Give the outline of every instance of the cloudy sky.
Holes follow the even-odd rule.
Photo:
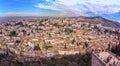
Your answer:
[[[100,16],[110,19],[120,21],[120,0],[0,0],[0,16],[81,16],[79,15],[88,16]]]

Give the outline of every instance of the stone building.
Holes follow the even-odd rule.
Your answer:
[[[115,54],[108,52],[99,52],[95,53],[92,53],[92,60],[91,58],[92,62],[92,64],[91,62],[92,66],[120,66],[120,57],[116,56]]]

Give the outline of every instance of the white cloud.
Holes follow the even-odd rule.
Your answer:
[[[47,5],[46,7],[46,5],[38,4],[36,7],[47,9],[55,10],[60,11],[60,9],[56,8],[57,7],[50,5],[52,6]]]
[[[62,15],[65,14],[63,15],[67,14],[68,16],[71,15],[84,15],[84,14],[80,12],[83,12],[78,9],[79,8],[75,8],[72,6],[70,7],[71,4],[65,4],[67,5],[61,4],[63,3],[59,1],[55,1],[55,3],[54,1],[52,5],[44,5],[40,3],[35,7],[37,7],[45,9],[48,9],[57,11],[61,12]],[[77,13],[75,12],[79,12],[79,14]],[[71,1],[72,1],[73,0],[71,0]]]
[[[46,0],[48,2],[51,0]]]
[[[107,5],[120,5],[120,0],[84,0],[87,2],[93,4],[102,6]]]
[[[68,0],[70,1],[66,0],[58,0],[57,3],[62,4],[69,6],[78,4],[80,1],[81,0]]]
[[[41,3],[38,4],[37,7],[41,8],[54,10],[59,11],[63,13],[68,15],[71,14],[77,15],[84,14],[87,12],[91,12],[95,14],[110,14],[115,13],[120,11],[120,0],[58,0],[56,1],[51,1],[53,2],[52,5],[44,5]],[[46,2],[50,1],[51,0],[46,0]]]

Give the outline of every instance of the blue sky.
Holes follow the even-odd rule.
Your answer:
[[[109,19],[120,21],[120,0],[0,0],[0,16],[81,16],[79,15],[88,16],[102,16]]]

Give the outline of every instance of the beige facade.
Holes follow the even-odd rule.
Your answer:
[[[58,51],[59,55],[69,55],[78,54],[80,52],[78,51],[64,51],[60,50]]]

